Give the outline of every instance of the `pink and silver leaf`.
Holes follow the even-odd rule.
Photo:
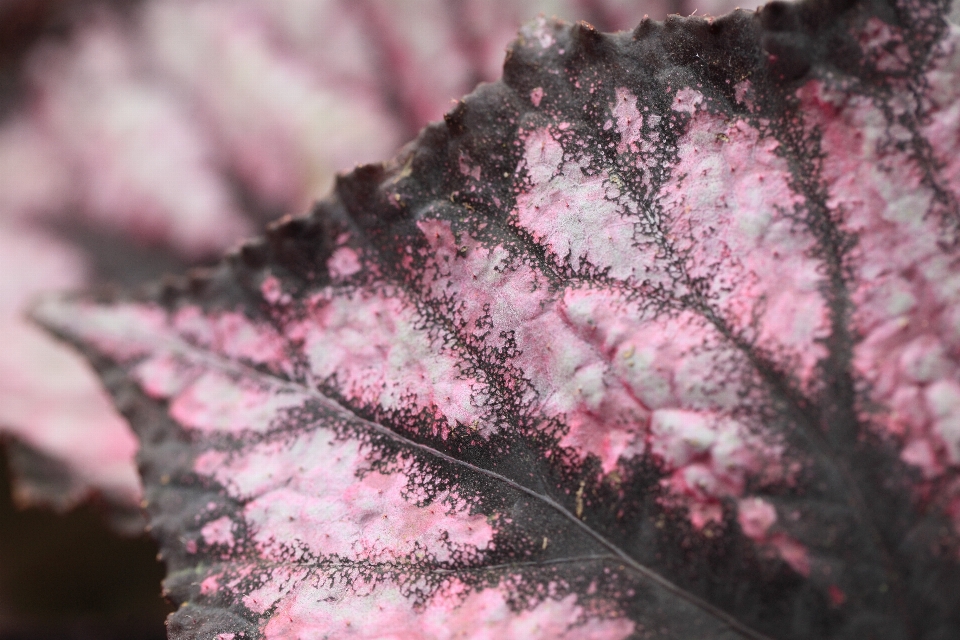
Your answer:
[[[36,319],[87,354],[140,436],[147,509],[170,572],[165,587],[182,606],[168,621],[171,638],[247,637],[948,639],[960,635],[960,293],[958,178],[960,32],[937,2],[774,2],[759,12],[650,21],[616,35],[545,19],[528,24],[508,52],[502,81],[480,86],[388,163],[357,168],[306,218],[286,219],[212,268],[128,297],[49,299],[35,309]]]
[[[173,265],[217,255],[281,212],[302,212],[331,188],[336,171],[389,156],[431,119],[439,119],[453,99],[498,76],[504,48],[520,24],[543,11],[587,20],[607,30],[629,28],[646,13],[663,16],[670,10],[720,12],[732,7],[731,0],[691,3],[613,0],[410,0],[402,3],[373,0],[158,0],[134,3],[81,0],[0,1],[0,50],[2,82],[19,88],[3,93],[10,108],[0,115],[0,229],[14,244],[24,232],[31,248],[35,238],[77,255],[69,286],[98,286],[105,281],[142,281]],[[0,324],[20,337],[0,360],[0,431],[34,452],[20,460],[16,491],[22,502],[47,502],[66,508],[94,493],[134,512],[141,498],[134,463],[134,439],[84,365],[34,330],[22,326],[26,297],[65,285],[53,276],[42,282],[32,277],[10,280],[0,303]],[[59,260],[53,248],[35,260]],[[4,265],[24,255],[21,249],[3,258]],[[34,276],[50,272],[37,266]]]

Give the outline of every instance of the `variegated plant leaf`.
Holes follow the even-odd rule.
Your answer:
[[[955,638],[960,632],[960,381],[960,269],[957,262],[960,33],[936,2],[781,2],[717,19],[673,18],[614,35],[542,19],[526,27],[508,53],[503,81],[478,88],[389,163],[358,168],[308,218],[284,220],[213,269],[129,298],[48,301],[35,310],[41,322],[88,353],[141,437],[148,511],[170,571],[166,589],[182,606],[169,621],[171,638],[486,638]]]

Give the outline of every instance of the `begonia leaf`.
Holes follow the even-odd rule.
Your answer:
[[[170,573],[165,588],[183,606],[168,620],[171,638],[477,637],[556,638],[953,638],[960,634],[960,269],[958,265],[960,98],[960,32],[937,2],[783,2],[718,18],[671,18],[612,35],[543,18],[525,28],[508,53],[502,81],[477,88],[389,163],[355,169],[308,217],[283,220],[215,267],[128,297],[48,300],[34,312],[42,323],[86,352],[140,435],[148,511]]]
[[[441,117],[451,100],[472,89],[479,80],[496,80],[504,48],[521,22],[544,10],[596,21],[609,29],[628,28],[645,14],[666,15],[664,2],[501,0],[495,2],[424,0],[401,2],[330,0],[156,0],[135,3],[82,0],[9,0],[0,4],[0,85],[4,86],[0,130],[0,246],[19,245],[1,259],[11,274],[29,251],[35,252],[30,277],[10,278],[0,301],[0,328],[13,345],[0,356],[0,433],[17,438],[19,449],[32,452],[13,464],[19,503],[47,503],[64,510],[96,493],[122,511],[136,511],[141,496],[133,460],[134,440],[90,373],[75,357],[24,323],[25,304],[42,290],[99,285],[111,280],[140,281],[166,264],[217,256],[262,223],[288,211],[302,212],[330,188],[336,170],[387,157],[429,120]],[[73,265],[67,278],[56,276],[41,263],[59,264],[66,259]],[[141,252],[148,246],[164,259],[149,267]],[[724,9],[729,1],[698,3],[699,9]]]

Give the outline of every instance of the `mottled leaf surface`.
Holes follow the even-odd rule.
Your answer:
[[[7,0],[0,3],[0,262],[9,275],[0,292],[0,329],[11,345],[0,354],[0,430],[49,460],[42,465],[14,465],[20,501],[68,507],[96,493],[123,508],[136,510],[141,496],[134,463],[135,440],[84,363],[22,320],[28,302],[41,292],[101,285],[106,282],[139,283],[184,264],[210,260],[282,213],[305,211],[331,188],[335,171],[386,157],[480,81],[497,79],[504,49],[520,24],[542,12],[587,19],[608,30],[631,27],[646,13],[662,17],[670,10],[721,12],[734,6],[727,0],[670,6],[662,1],[588,0],[403,0],[165,0],[105,2],[90,0]]]
[[[955,638],[960,632],[960,382],[960,270],[957,266],[960,32],[935,2],[810,3],[712,19],[673,18],[614,35],[542,19],[526,27],[508,53],[503,81],[478,88],[388,164],[357,168],[307,218],[283,220],[214,269],[167,283],[140,297],[46,302],[35,313],[46,326],[85,349],[142,439],[148,510],[170,571],[165,587],[183,605],[169,622],[171,638],[475,637],[608,638]]]

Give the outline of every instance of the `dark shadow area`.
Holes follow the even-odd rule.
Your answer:
[[[63,515],[43,509],[17,509],[12,500],[6,443],[0,443],[0,640],[161,640],[166,638],[164,619],[173,608],[160,596],[160,584],[165,568],[156,560],[157,546],[146,534],[136,538],[122,537],[108,528],[102,506],[87,503]]]
[[[143,0],[0,0],[0,117],[7,115],[23,96],[23,88],[20,76],[23,64],[33,47],[43,40],[65,40],[72,32],[76,24],[97,7],[110,7],[117,15],[126,16],[140,4]]]

